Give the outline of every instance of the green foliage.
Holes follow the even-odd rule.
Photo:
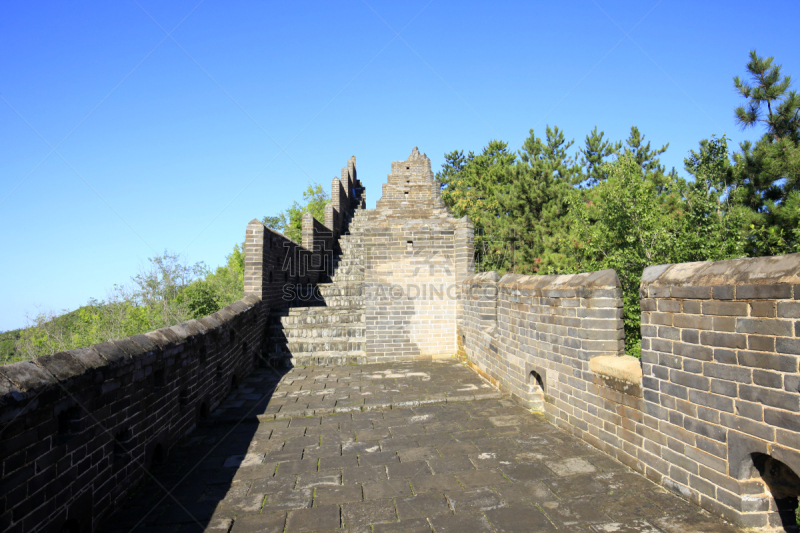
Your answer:
[[[174,325],[211,314],[243,297],[244,254],[237,244],[227,259],[227,263],[212,273],[201,263],[187,265],[178,255],[168,252],[150,259],[148,265],[132,278],[130,287],[115,286],[105,301],[90,300],[87,305],[75,311],[58,315],[51,311],[40,312],[29,320],[29,325],[25,329],[0,336],[0,364],[34,358],[38,356],[114,340]]]
[[[179,299],[186,302],[191,318],[200,318],[211,314],[238,300],[243,297],[244,262],[244,255],[240,246],[235,245],[232,253],[227,256],[227,264],[218,268],[214,273],[208,272],[204,279],[200,279],[187,286],[185,290],[181,292]]]
[[[639,290],[642,272],[646,266],[670,262],[673,237],[677,229],[676,221],[665,208],[657,193],[655,181],[649,179],[633,154],[625,153],[614,162],[606,164],[603,169],[608,178],[593,189],[588,201],[574,195],[570,213],[573,231],[574,253],[579,271],[593,271],[611,268],[617,272],[623,294],[626,350],[628,354],[638,356],[641,344]]]
[[[674,262],[711,261],[745,256],[747,245],[746,224],[749,214],[742,204],[745,192],[733,171],[725,135],[718,140],[713,135],[711,139],[701,141],[699,152],[692,151],[684,161],[686,171],[694,177],[694,181],[686,184],[682,180],[684,213],[680,235],[674,251]]]
[[[640,353],[639,287],[643,270],[651,265],[800,252],[800,145],[797,140],[800,123],[800,97],[791,88],[790,76],[781,77],[780,65],[773,65],[773,58],[762,59],[753,50],[747,68],[753,81],[751,85],[735,77],[735,87],[749,102],[736,110],[737,121],[745,128],[763,124],[767,133],[755,143],[742,142],[741,151],[731,157],[726,136],[702,140],[697,151],[692,150],[683,162],[691,180],[680,179],[674,169],[667,171],[658,158],[670,145],[654,148],[634,125],[624,143],[607,139],[596,127],[586,137],[577,159],[567,155],[573,141],[566,141],[562,132],[548,126],[544,142],[532,133],[517,155],[508,152],[506,143],[493,139],[480,155],[455,151],[445,155],[446,162],[437,177],[443,184],[442,198],[458,218],[467,214],[476,225],[476,270],[512,271],[522,273],[573,273],[615,268],[623,291],[626,351],[634,356]]]
[[[507,185],[496,192],[500,210],[499,215],[487,221],[487,232],[508,251],[496,265],[497,270],[525,273],[562,269],[565,258],[555,250],[554,244],[567,230],[566,217],[571,189],[583,180],[580,166],[566,152],[574,143],[565,139],[563,132],[556,127],[551,129],[548,125],[544,142],[531,130],[519,153],[519,161],[505,170],[508,176]]]
[[[502,268],[510,258],[505,242],[501,236],[492,233],[495,229],[494,220],[503,214],[500,197],[512,183],[513,177],[509,171],[516,161],[516,156],[508,151],[506,142],[492,140],[478,156],[471,152],[465,157],[462,152],[456,151],[445,155],[446,161],[441,172],[436,176],[442,183],[442,198],[456,217],[469,216],[476,228],[475,245],[478,268],[483,270]]]
[[[261,221],[266,225],[271,228],[281,232],[287,237],[296,242],[300,243],[302,239],[302,215],[309,211],[318,222],[324,223],[324,213],[325,205],[329,203],[331,199],[329,194],[325,192],[321,184],[313,185],[309,184],[307,188],[303,193],[303,204],[296,201],[286,210],[274,216],[265,216]]]

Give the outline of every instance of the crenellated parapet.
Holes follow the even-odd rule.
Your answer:
[[[785,256],[647,267],[641,280],[642,348],[640,360],[624,354],[621,289],[614,270],[564,276],[506,276],[499,280],[494,273],[477,274],[464,279],[461,352],[470,365],[526,406],[542,410],[553,423],[569,431],[679,495],[741,526],[782,529],[784,518],[793,521],[800,488],[800,296],[800,253]]]

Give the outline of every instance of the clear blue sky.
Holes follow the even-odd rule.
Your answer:
[[[753,2],[720,2],[579,0],[564,2],[455,2],[444,0],[311,2],[121,1],[109,2],[5,2],[0,5],[0,189],[0,330],[24,326],[26,314],[41,309],[74,309],[93,297],[103,299],[114,283],[125,283],[148,258],[166,249],[184,253],[188,259],[217,266],[243,236],[247,221],[285,209],[313,179],[329,188],[330,181],[353,154],[372,207],[393,161],[406,158],[415,144],[440,168],[444,153],[457,149],[478,151],[493,137],[517,147],[532,128],[543,135],[546,124],[557,125],[579,144],[595,124],[613,139],[623,139],[634,124],[656,145],[671,143],[663,162],[683,172],[683,157],[705,137],[727,133],[735,142],[761,134],[737,130],[732,111],[740,102],[732,87],[732,76],[743,73],[749,49],[772,56],[800,80],[800,54],[795,26],[800,14],[798,1],[777,1],[762,10]]]

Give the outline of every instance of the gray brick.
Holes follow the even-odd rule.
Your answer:
[[[736,317],[720,316],[713,316],[713,325],[712,330],[719,332],[736,332]]]
[[[766,352],[738,351],[738,361],[740,365],[746,366],[794,373],[797,372],[797,357]]]
[[[662,312],[671,313],[681,313],[681,304],[680,300],[664,299],[657,300],[658,304],[658,311],[664,313]]]
[[[753,369],[753,384],[771,388],[782,389],[783,387],[783,374],[756,369]]]
[[[673,286],[671,289],[671,295],[673,298],[692,299],[709,299],[711,296],[711,287],[705,286]]]
[[[778,391],[747,385],[740,385],[739,390],[740,397],[744,400],[761,403],[774,407],[791,411],[796,412],[800,409],[800,396],[782,391]]]
[[[747,303],[743,302],[732,302],[709,300],[702,303],[702,311],[704,315],[723,316],[747,316]]]
[[[652,312],[654,313],[650,313],[650,324],[660,325],[671,326],[674,314],[669,313]]]
[[[699,344],[699,332],[695,330],[682,330],[680,333],[680,340],[686,343]],[[677,338],[672,340],[678,340]]]
[[[722,413],[720,419],[721,425],[768,441],[773,440],[775,432],[773,428],[762,422],[757,422],[738,416],[726,413]]]
[[[723,348],[715,348],[713,351],[713,360],[720,363],[733,365],[738,364],[737,361],[736,351]]]
[[[702,344],[708,346],[723,347],[727,348],[740,349],[746,348],[747,342],[746,336],[741,334],[720,333],[712,332],[702,332],[700,338]]]
[[[800,414],[787,412],[787,411],[766,408],[764,411],[764,421],[768,424],[791,431],[800,433]]]
[[[706,346],[701,346],[692,344],[676,343],[673,344],[673,353],[677,355],[703,361],[709,361],[713,359],[713,349]]]
[[[651,311],[657,311],[657,300],[649,298],[643,298],[640,302],[640,307],[642,312]]]
[[[670,378],[673,383],[694,389],[707,391],[709,388],[709,379],[705,377],[677,370],[672,370],[670,373]]]
[[[739,318],[736,322],[736,331],[739,333],[774,336],[792,336],[792,322],[773,319],[753,319]]]
[[[684,429],[717,441],[725,442],[726,438],[726,429],[722,427],[688,417],[684,418]]]
[[[786,299],[792,297],[792,289],[790,284],[766,284],[764,285],[741,285],[736,287],[736,299]]]
[[[790,301],[788,302],[777,302],[777,316],[783,318],[800,318],[800,302],[794,301]]]
[[[781,353],[792,354],[796,355],[800,354],[800,339],[796,339],[778,338],[776,341],[776,348],[777,352]]]
[[[752,369],[729,365],[706,362],[704,365],[704,375],[712,378],[716,378],[748,384],[752,383]]]
[[[719,300],[732,300],[734,296],[734,287],[726,285],[724,286],[716,286],[712,287],[712,298]]]
[[[733,413],[734,411],[734,401],[729,397],[711,393],[695,390],[690,390],[688,400],[698,405],[724,412]],[[715,380],[711,380],[712,386]]]
[[[658,328],[658,337],[665,339],[672,340],[681,340],[681,331],[677,328],[666,326],[662,326]]]
[[[696,374],[701,374],[703,371],[703,366],[704,366],[703,362],[692,359],[685,359],[683,362],[683,370],[689,372]]]
[[[755,317],[759,317],[772,318],[776,317],[776,302],[772,301],[752,301],[750,304],[750,316]]]
[[[750,335],[748,338],[748,350],[775,352],[775,337],[764,336]]]
[[[738,384],[730,381],[718,379],[711,379],[710,386],[710,392],[721,395],[725,396],[734,397],[738,397]]]
[[[683,303],[683,313],[686,314],[700,315],[702,307],[702,301],[698,300],[685,300]]]
[[[673,326],[680,328],[692,329],[709,330],[713,329],[713,317],[709,316],[684,314],[673,316]]]

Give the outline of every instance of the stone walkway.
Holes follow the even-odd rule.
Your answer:
[[[355,533],[426,532],[440,533],[564,531],[576,532],[719,533],[740,531],[675,496],[504,397],[461,363],[448,360],[441,362],[298,368],[281,375],[261,369],[245,380],[204,425],[153,472],[153,476],[100,529],[105,532],[131,531],[157,533],[212,531],[218,533],[345,531]]]

